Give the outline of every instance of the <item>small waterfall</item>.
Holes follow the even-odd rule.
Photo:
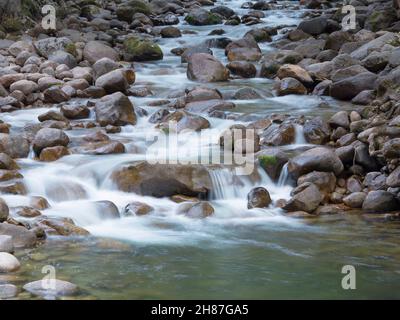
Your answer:
[[[211,194],[211,199],[231,199],[237,197],[238,192],[237,191],[237,187],[234,180],[234,175],[230,169],[224,168],[225,169],[210,170],[210,175],[212,182],[213,186],[213,190]]]
[[[278,184],[277,182],[278,187],[282,187],[288,184],[289,180],[288,165],[288,163],[286,163],[282,168],[278,181]]]
[[[303,126],[298,124],[295,124],[295,144],[298,145],[302,145],[307,144],[307,141],[305,140]]]

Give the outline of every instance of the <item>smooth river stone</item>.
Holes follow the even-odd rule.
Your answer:
[[[0,252],[4,252],[11,253],[14,251],[14,245],[13,247],[12,237],[8,235],[0,235]]]
[[[8,272],[12,272],[17,270],[20,268],[20,264],[17,258],[10,254],[5,252],[0,252],[0,273]]]
[[[0,284],[0,299],[7,299],[12,298],[16,296],[18,292],[18,290],[16,286],[11,284]]]

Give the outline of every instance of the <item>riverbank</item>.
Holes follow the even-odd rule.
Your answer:
[[[320,285],[307,285],[305,279],[298,289],[307,293],[306,297],[344,297],[339,286],[341,265],[362,263],[363,289],[355,297],[390,297],[395,290],[386,284],[395,276],[399,255],[392,249],[397,240],[397,225],[399,205],[398,118],[398,49],[397,18],[381,19],[394,3],[390,1],[374,2],[368,6],[356,5],[358,29],[346,32],[342,30],[340,8],[332,8],[332,2],[306,1],[301,5],[292,1],[269,3],[260,1],[251,6],[241,1],[202,3],[153,1],[149,4],[139,1],[116,3],[110,1],[103,7],[94,3],[76,2],[69,16],[61,20],[57,31],[47,34],[38,25],[21,37],[17,32],[0,41],[1,49],[0,103],[2,160],[0,234],[5,235],[0,243],[19,258],[18,264],[9,254],[1,261],[9,268],[0,283],[5,283],[9,297],[28,298],[45,295],[34,286],[22,288],[27,282],[42,278],[41,267],[55,264],[59,277],[77,284],[59,283],[64,292],[50,292],[50,297],[70,295],[82,298],[167,298],[173,279],[177,279],[172,297],[181,298],[180,289],[192,298],[224,297],[224,292],[238,290],[231,298],[271,298],[266,287],[255,291],[254,287],[263,280],[280,297],[300,297],[301,292],[294,289],[303,269],[315,266],[318,282],[330,283],[324,296]],[[171,120],[177,121],[182,140],[177,153],[184,159],[194,160],[198,150],[220,150],[218,134],[211,145],[202,143],[196,133],[218,128],[220,134],[233,129],[255,129],[251,144],[256,150],[255,171],[249,176],[237,176],[231,166],[189,164],[165,165],[144,163],[149,146],[148,136],[161,136]],[[370,240],[373,234],[383,235],[390,230],[387,242],[377,240],[372,250]],[[202,280],[216,286],[215,293],[201,285]],[[347,244],[357,232],[361,232],[354,245]],[[286,264],[295,266],[293,274],[282,266]],[[226,272],[240,260],[240,268]],[[338,253],[332,243],[337,243],[343,252]],[[313,272],[304,278],[312,283]]]

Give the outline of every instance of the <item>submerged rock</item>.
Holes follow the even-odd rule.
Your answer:
[[[182,214],[190,218],[201,219],[209,217],[213,215],[214,213],[214,209],[209,202],[203,201],[199,201],[201,202],[185,202],[180,204],[178,208],[178,214]]]
[[[20,263],[17,258],[16,258],[12,255],[6,252],[0,252],[0,273],[4,273],[17,271],[20,267]]]
[[[134,112],[134,107],[132,103],[127,96],[120,92],[116,92],[102,98],[96,102],[95,107],[96,121],[98,121],[101,126],[112,125],[124,125],[128,124],[135,125],[136,123],[136,116]]]

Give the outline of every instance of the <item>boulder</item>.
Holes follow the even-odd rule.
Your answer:
[[[96,79],[95,85],[102,88],[109,94],[113,93],[118,91],[125,92],[130,85],[134,82],[135,78],[135,74],[133,70],[129,69],[117,69],[105,74]]]
[[[141,195],[145,195],[157,197],[168,197],[179,194],[189,196],[206,197],[212,188],[212,182],[208,171],[205,166],[197,165],[161,164],[151,164],[147,162],[137,162],[116,169],[111,175],[111,179],[115,183],[119,190],[126,192],[133,192]]]
[[[303,211],[309,213],[311,213],[316,210],[322,201],[323,200],[323,196],[317,186],[312,183],[304,183],[296,188],[293,192],[293,196],[286,204],[283,209],[289,212],[298,211]]]
[[[271,125],[262,133],[261,138],[261,144],[266,145],[274,146],[278,146],[290,144],[294,142],[296,133],[295,126],[290,123],[284,123],[280,125]]]
[[[36,233],[23,227],[5,223],[0,223],[0,234],[3,235],[7,235],[12,237],[12,241],[15,248],[30,248],[35,246],[37,242],[37,238]]]
[[[342,162],[338,156],[330,149],[323,147],[318,147],[308,150],[293,158],[288,162],[288,170],[291,175],[296,179],[300,176],[308,173],[313,171],[332,172],[337,176],[343,171],[344,167]]]
[[[210,124],[208,120],[198,115],[193,114],[183,110],[178,110],[173,113],[166,116],[162,123],[158,127],[162,130],[169,130],[170,126],[172,125],[171,129],[175,129],[173,124],[171,124],[171,121],[176,123],[176,129],[178,133],[182,131],[187,129],[191,130],[198,131],[209,128]]]
[[[101,126],[112,125],[117,125],[117,126],[129,124],[134,125],[136,124],[136,116],[134,111],[134,107],[132,103],[127,96],[120,92],[117,92],[112,94],[105,96],[96,102],[95,107],[96,121],[100,123]]]
[[[292,94],[303,95],[307,94],[307,90],[305,86],[299,81],[293,78],[283,78],[279,83],[277,89],[277,94],[280,96],[288,95]]]
[[[222,19],[220,15],[206,10],[201,8],[197,8],[197,9],[192,10],[186,15],[185,20],[188,24],[197,26],[212,25],[221,24],[223,20]]]
[[[335,176],[332,172],[322,172],[314,171],[299,177],[298,182],[297,180],[297,185],[301,185],[308,182],[312,183],[318,187],[321,192],[327,196],[335,190],[336,186],[336,180],[337,180]]]
[[[34,152],[35,151],[36,155],[40,155],[41,151],[45,148],[57,146],[62,146],[66,147],[69,142],[69,138],[62,130],[54,128],[44,128],[39,130],[36,134],[34,139],[32,143]]]
[[[124,59],[127,61],[144,61],[163,60],[163,53],[160,47],[155,43],[150,40],[144,40],[137,38],[128,38],[124,43]]]
[[[13,92],[17,90],[22,92],[23,94],[27,96],[32,93],[38,90],[38,86],[35,82],[28,80],[21,80],[14,82],[10,87],[10,92]]]
[[[247,206],[248,209],[259,208],[267,208],[272,202],[269,192],[264,188],[262,187],[258,187],[253,189],[248,193],[247,198],[248,203]]]
[[[309,143],[320,145],[327,143],[330,140],[331,130],[329,126],[325,120],[318,116],[319,117],[314,117],[313,119],[306,121],[306,122],[303,127],[303,131],[306,141]]]
[[[119,55],[116,50],[111,47],[100,41],[89,41],[85,46],[83,52],[83,56],[85,60],[89,61],[89,63],[93,64],[97,62],[99,60],[103,58],[107,58],[114,61],[118,61],[119,59]]]
[[[399,166],[388,176],[386,180],[386,184],[388,187],[392,187],[395,188],[400,187],[400,166]]]
[[[66,65],[71,69],[77,66],[77,61],[75,57],[71,54],[67,52],[63,51],[56,51],[53,53],[51,53],[48,59],[61,65]]]
[[[256,76],[257,70],[255,66],[251,63],[250,62],[238,61],[234,61],[229,63],[226,67],[230,70],[232,74],[237,75],[244,78],[253,78]]]
[[[371,90],[375,88],[375,83],[377,79],[377,75],[373,73],[369,72],[365,72],[360,74],[347,78],[337,82],[334,82],[331,87],[330,93],[332,97],[342,100],[350,100],[352,99],[361,92],[365,90]]]
[[[12,241],[12,237],[8,235],[0,235],[0,252],[14,253],[14,246]]]
[[[34,46],[39,54],[44,57],[48,58],[54,53],[58,51],[65,51],[65,49],[69,47],[74,45],[72,41],[69,38],[65,37],[48,37],[50,38],[45,38],[34,42]]]
[[[15,158],[25,158],[28,156],[30,149],[30,144],[28,139],[19,134],[8,134],[0,133],[0,151],[5,153],[9,155],[10,157]]]
[[[308,20],[304,20],[299,23],[298,29],[308,34],[315,36],[319,35],[325,32],[328,25],[328,20],[325,16],[321,16],[319,17],[313,18]]]
[[[0,199],[0,223],[6,221],[9,215],[9,208],[5,201],[1,198]],[[1,249],[0,251],[1,253]]]
[[[370,191],[367,195],[362,207],[363,211],[370,213],[384,213],[392,211],[399,210],[400,206],[399,202],[393,194],[389,192],[382,190],[378,190],[374,191]]]
[[[352,208],[362,208],[364,202],[366,198],[366,194],[363,192],[354,192],[343,198],[343,203],[349,207]]]
[[[97,78],[112,71],[120,68],[120,64],[109,58],[105,57],[96,61],[93,65],[93,69],[95,74],[96,79]]]
[[[0,284],[0,300],[4,299],[8,299],[16,297],[18,293],[18,289],[15,285],[9,284]]]
[[[197,54],[192,54],[189,58],[187,70],[187,76],[189,80],[204,82],[210,82],[227,81],[229,76],[229,72],[227,68],[225,68],[223,64],[211,55],[202,53],[195,53]]]
[[[246,37],[248,38],[243,38],[232,42],[226,46],[225,51],[226,56],[227,56],[229,61],[258,61],[262,58],[261,50],[256,41],[251,37]]]
[[[277,73],[277,75],[280,79],[289,78],[293,78],[301,82],[305,85],[310,85],[314,82],[308,72],[299,66],[297,65],[289,64],[285,64],[280,67]]]

